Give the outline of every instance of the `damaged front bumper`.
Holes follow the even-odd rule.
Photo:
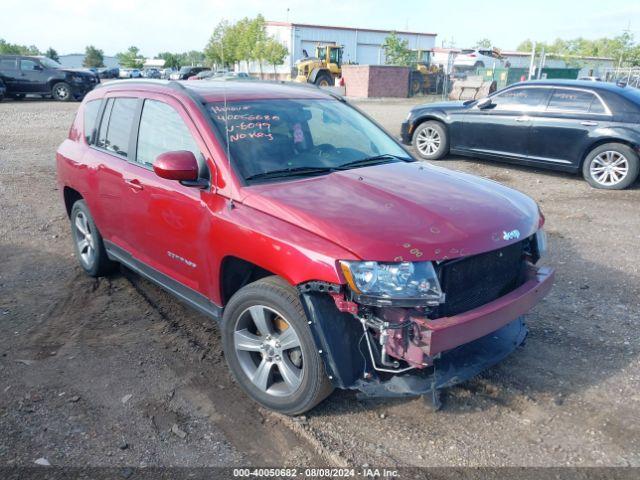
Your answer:
[[[554,280],[554,273],[552,269],[531,267],[523,284],[509,293],[482,306],[454,316],[432,319],[407,309],[381,309],[383,319],[373,319],[381,325],[380,346],[374,345],[367,331],[370,321],[358,315],[353,308],[342,308],[337,299],[325,294],[310,291],[301,294],[312,332],[324,361],[327,372],[334,385],[341,388],[356,389],[368,396],[399,396],[420,395],[467,380],[505,357],[524,341],[527,331],[522,317],[549,292]],[[402,328],[393,327],[394,323]]]

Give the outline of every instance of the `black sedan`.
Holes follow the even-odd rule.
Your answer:
[[[438,160],[448,153],[485,158],[570,172],[580,172],[594,188],[621,189],[628,187],[637,179],[640,168],[640,90],[602,82],[548,80],[517,83],[480,100],[425,104],[414,107],[400,129],[403,143],[412,144],[423,159]]]

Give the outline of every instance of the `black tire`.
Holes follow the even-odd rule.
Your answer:
[[[424,76],[419,72],[412,72],[410,78],[410,93],[412,97],[422,92],[424,85]]]
[[[67,102],[72,100],[73,97],[71,87],[65,82],[58,82],[52,86],[51,93],[52,97],[57,101]]]
[[[84,200],[78,200],[73,204],[70,216],[72,235],[76,256],[80,265],[89,276],[96,277],[105,276],[112,272],[117,268],[118,264],[108,258],[102,237],[94,222],[94,221]],[[83,256],[83,252],[88,252],[88,249],[82,249],[80,242],[83,236],[88,237],[80,230],[78,222],[84,223],[79,217],[86,219],[87,233],[91,236],[90,245],[95,253],[90,260],[88,256]]]
[[[317,74],[314,84],[317,86],[322,87],[326,87],[333,86],[333,80],[331,75],[325,72],[324,72]]]
[[[297,415],[309,410],[324,399],[333,391],[333,387],[326,374],[323,363],[308,325],[306,316],[299,298],[298,292],[280,277],[273,276],[264,278],[248,285],[236,292],[225,307],[222,324],[222,337],[225,356],[230,369],[237,382],[249,395],[253,400],[270,409],[289,415]],[[262,308],[280,314],[289,328],[293,328],[299,342],[299,348],[302,377],[299,386],[289,394],[274,395],[256,386],[245,371],[241,362],[241,349],[236,349],[234,339],[236,328],[240,329],[240,324],[248,313],[250,307]],[[251,362],[262,364],[267,354],[264,349],[259,352],[252,352]],[[276,377],[281,374],[278,366],[270,370],[269,378],[273,379],[272,385],[276,385],[275,378],[280,378],[284,384],[284,377]],[[256,331],[256,339],[266,338]],[[270,319],[272,327],[276,323]]]
[[[590,151],[585,158],[582,167],[582,172],[585,179],[592,187],[601,189],[618,190],[625,189],[631,185],[637,180],[640,170],[640,162],[637,153],[627,145],[619,143],[608,143],[599,146]],[[616,162],[620,162],[617,169],[612,168]],[[607,171],[608,164],[612,164],[611,170]]]
[[[449,150],[449,141],[447,131],[444,125],[440,121],[429,120],[419,125],[415,130],[413,134],[412,144],[421,158],[428,160],[438,160],[448,154]]]

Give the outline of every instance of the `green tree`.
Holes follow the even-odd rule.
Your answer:
[[[85,50],[85,57],[83,61],[83,66],[90,68],[97,68],[104,67],[104,54],[102,50],[98,49],[91,45],[88,45]]]
[[[126,52],[121,52],[116,55],[120,64],[121,65],[126,68],[142,68],[144,64],[144,60],[140,54],[139,48],[135,46],[130,46]]]
[[[35,45],[28,46],[16,44],[12,44],[0,38],[0,54],[19,55],[41,55],[39,50]]]
[[[476,42],[475,47],[475,48],[488,49],[492,48],[492,44],[491,40],[487,38],[483,38]]]
[[[49,48],[45,53],[44,55],[49,58],[57,62],[59,62],[59,56],[56,50],[50,47]]]
[[[194,50],[182,53],[178,55],[179,62],[183,65],[195,66],[202,65],[205,60],[205,55],[199,51]]]
[[[229,24],[227,20],[222,20],[215,28],[213,33],[204,51],[207,62],[212,65],[231,66],[238,61],[237,52],[237,45],[238,39],[233,25]]]
[[[289,53],[288,48],[272,37],[268,37],[262,44],[264,61],[273,66],[274,75],[277,75],[276,66],[283,64],[286,57]]]
[[[618,63],[621,59],[624,66],[633,66],[640,65],[640,45],[635,43],[633,35],[627,33],[611,38],[601,38],[592,40],[579,37],[574,39],[566,40],[558,38],[551,43],[539,42],[536,43],[536,54],[539,54],[543,48],[547,55],[552,55],[564,58],[569,63],[577,65],[585,62],[574,57],[604,57],[613,58]],[[520,51],[531,52],[533,42],[528,39],[519,44],[517,48]]]
[[[412,58],[412,54],[408,46],[408,42],[399,38],[395,32],[391,32],[386,38],[382,46],[385,52],[386,58],[386,63],[390,65],[407,66],[411,64]]]
[[[160,52],[155,58],[164,60],[164,68],[179,69],[181,66],[179,55],[174,53],[168,52]]]

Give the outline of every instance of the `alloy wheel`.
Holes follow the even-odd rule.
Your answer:
[[[75,215],[74,226],[75,239],[81,261],[86,268],[91,268],[95,261],[96,254],[95,239],[89,222],[85,214],[81,210]]]
[[[69,92],[67,87],[63,85],[62,85],[55,87],[55,94],[58,99],[63,100],[67,99],[69,95]]]
[[[589,167],[591,176],[596,182],[604,186],[613,186],[625,179],[629,171],[629,161],[624,155],[619,152],[610,150],[601,153],[594,157]]]
[[[289,396],[296,392],[302,383],[303,375],[303,358],[300,339],[290,322],[280,313],[269,307],[261,305],[255,305],[247,309],[239,316],[234,329],[233,338],[235,353],[243,371],[255,387],[268,394],[276,396]]]
[[[441,138],[439,132],[435,129],[431,127],[426,127],[418,133],[416,141],[416,145],[418,149],[423,155],[428,156],[434,155],[440,147],[441,143]]]

